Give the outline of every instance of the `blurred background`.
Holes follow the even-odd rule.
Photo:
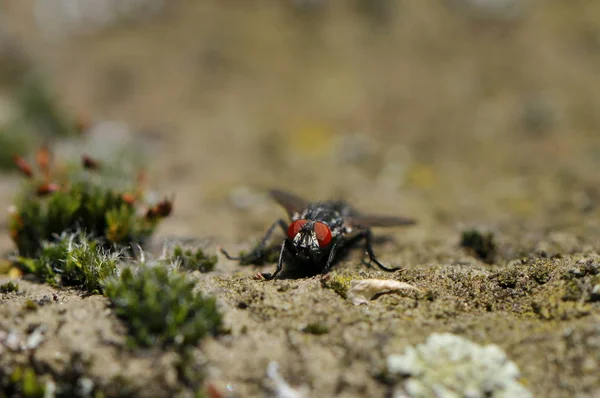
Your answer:
[[[160,229],[166,235],[211,237],[222,243],[247,242],[257,238],[271,220],[283,215],[264,193],[264,188],[280,187],[312,199],[344,197],[366,211],[414,216],[422,223],[406,239],[458,239],[452,231],[462,224],[479,224],[504,229],[575,231],[582,236],[600,232],[597,204],[600,197],[600,1],[455,0],[419,1],[397,0],[228,0],[0,0],[0,163],[4,169],[0,184],[0,206],[8,207],[19,181],[9,166],[13,152],[28,153],[46,139],[59,151],[77,140],[96,156],[125,152],[146,162],[150,184],[159,195],[176,194],[174,215]],[[2,237],[2,248],[9,247],[8,237]]]

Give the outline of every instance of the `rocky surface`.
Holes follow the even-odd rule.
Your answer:
[[[600,120],[597,115],[600,11],[593,2],[533,4],[508,18],[493,18],[493,6],[484,13],[466,13],[446,2],[373,2],[390,8],[355,8],[330,1],[311,6],[281,2],[280,6],[174,2],[163,14],[90,33],[46,37],[37,29],[25,2],[4,1],[13,37],[47,72],[69,109],[95,120],[123,120],[132,130],[127,142],[132,154],[149,160],[149,182],[158,195],[176,193],[174,215],[162,225],[150,251],[160,252],[164,240],[192,239],[213,253],[218,245],[233,251],[251,248],[275,219],[286,214],[263,194],[268,187],[280,187],[314,200],[342,196],[364,211],[412,216],[419,225],[403,229],[376,229],[376,252],[384,263],[403,266],[406,271],[390,274],[362,266],[360,249],[337,264],[326,281],[319,277],[261,282],[251,278],[258,271],[270,272],[274,265],[241,267],[221,256],[213,273],[191,273],[201,291],[216,295],[231,333],[203,341],[194,351],[209,390],[228,396],[282,396],[282,386],[266,375],[270,362],[292,390],[308,396],[390,396],[403,382],[387,376],[386,358],[422,343],[433,333],[454,333],[482,346],[496,344],[519,369],[519,383],[535,396],[554,397],[600,395],[600,314],[597,272],[600,261]],[[55,380],[66,380],[79,395],[102,389],[108,395],[164,396],[183,389],[177,374],[178,353],[154,349],[132,353],[124,348],[126,331],[103,298],[20,279],[18,292],[0,293],[0,370],[7,372],[22,364]],[[382,295],[356,306],[343,295],[352,280],[374,278],[406,282],[420,289]],[[463,231],[491,232],[497,248],[493,261],[482,260],[460,245]],[[18,187],[17,177],[7,173],[0,178],[0,206],[8,208]],[[8,253],[12,247],[7,233],[2,233],[0,247]],[[111,152],[99,140],[92,149]]]

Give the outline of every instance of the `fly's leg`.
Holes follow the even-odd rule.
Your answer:
[[[401,267],[393,268],[389,268],[385,266],[380,262],[379,262],[374,253],[372,246],[372,234],[370,229],[366,229],[361,235],[363,235],[365,239],[366,245],[366,251],[369,258],[369,262],[373,262],[381,269],[388,272],[392,272],[403,269]],[[367,265],[371,265],[368,262]]]
[[[278,224],[286,234],[288,227],[284,220],[278,219],[268,229],[260,243],[249,253],[242,256],[232,256],[226,251],[222,247],[220,250],[228,259],[233,260],[239,261],[242,263],[252,263],[263,258],[264,250],[274,231]]]
[[[327,274],[330,270],[336,255],[338,246],[338,242],[335,242],[332,247],[328,257],[327,263],[322,272],[322,276],[323,275]]]
[[[260,279],[267,280],[271,280],[275,278],[282,270],[283,266],[283,259],[286,248],[287,240],[285,240],[282,244],[280,253],[277,265],[277,267],[274,273],[260,273],[256,276]]]

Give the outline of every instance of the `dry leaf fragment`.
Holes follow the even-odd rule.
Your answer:
[[[376,296],[383,293],[390,293],[397,292],[401,290],[411,290],[419,292],[422,291],[414,286],[404,282],[388,279],[366,279],[362,280],[355,280],[351,281],[347,296],[350,301],[354,304],[357,305],[365,303],[372,299]]]

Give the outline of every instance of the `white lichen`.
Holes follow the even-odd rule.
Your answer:
[[[497,345],[481,346],[460,336],[449,334],[431,334],[424,344],[408,347],[403,355],[390,355],[387,360],[388,372],[392,375],[399,375],[405,377],[404,383],[396,389],[395,398],[457,398],[461,397],[474,398],[492,397],[497,398],[529,398],[533,395],[519,383],[519,369]]]

